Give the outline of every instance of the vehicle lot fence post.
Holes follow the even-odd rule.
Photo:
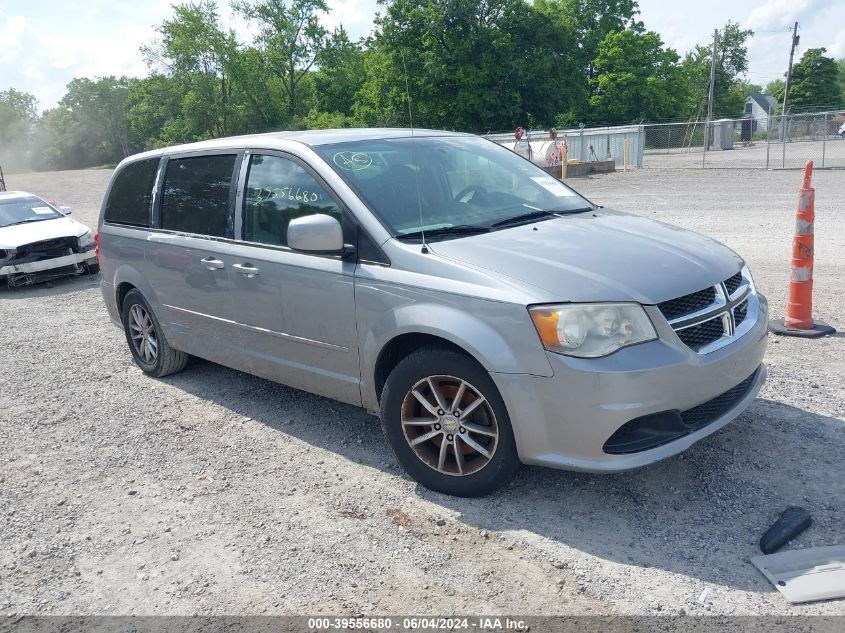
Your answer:
[[[767,121],[766,138],[765,136],[766,144],[766,163],[765,168],[766,170],[770,169],[770,145],[771,129],[774,123],[774,117],[770,117]]]
[[[795,233],[793,240],[791,271],[786,318],[781,320],[773,320],[769,322],[769,331],[779,335],[813,338],[835,333],[835,328],[812,319],[813,264],[814,258],[814,203],[815,191],[811,184],[813,168],[813,161],[807,161],[804,172],[803,184],[799,192],[796,220]]]
[[[781,132],[782,154],[782,163],[781,168],[785,168],[786,152],[786,145],[788,140],[789,122],[789,117],[785,112],[781,118]]]
[[[825,166],[826,150],[826,142],[828,134],[828,113],[825,113],[824,116],[823,130],[822,139],[822,154],[821,167],[824,168]]]
[[[585,149],[586,149],[584,141],[584,125],[582,122],[579,126],[579,162],[586,162],[587,158],[585,155]]]
[[[561,147],[561,178],[566,180],[568,173],[568,145],[565,140],[564,141]]]

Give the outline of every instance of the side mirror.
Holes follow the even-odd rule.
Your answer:
[[[71,215],[72,210],[71,207],[67,206],[61,206],[57,208],[59,209],[59,210],[63,215],[67,216]]]
[[[323,214],[314,214],[293,219],[289,222],[287,230],[287,243],[290,248],[297,251],[319,254],[327,254],[344,255],[354,252],[352,247],[344,245],[342,228],[340,223],[336,218]]]

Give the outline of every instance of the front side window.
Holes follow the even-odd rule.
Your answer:
[[[555,178],[511,151],[487,140],[469,136],[424,136],[389,139],[365,140],[314,147],[327,163],[356,190],[363,199],[397,237],[416,237],[420,230],[440,232],[446,236],[450,229],[495,230],[509,221],[528,215],[540,216],[592,210],[593,205]]]
[[[265,155],[253,155],[250,160],[246,186],[243,214],[243,240],[277,246],[287,246],[287,226],[292,219],[313,214],[327,214],[341,220],[341,212],[338,206],[321,185],[299,164],[287,158]]]
[[[161,223],[164,229],[216,237],[233,237],[233,225],[230,210],[230,194],[234,167],[236,159],[236,155],[217,155],[168,160],[162,198]]]
[[[159,157],[130,163],[121,169],[116,175],[110,188],[104,211],[104,220],[108,222],[143,227],[150,227],[150,212],[153,188],[160,161]]]

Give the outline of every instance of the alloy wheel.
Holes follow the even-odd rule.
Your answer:
[[[401,424],[406,441],[418,458],[430,467],[444,475],[465,476],[478,472],[492,460],[498,444],[499,432],[497,421],[491,405],[479,390],[465,380],[447,375],[433,375],[418,381],[406,394],[401,407]]]
[[[139,304],[135,304],[130,308],[129,315],[129,327],[133,346],[138,355],[144,363],[151,364],[156,362],[158,350],[158,342],[157,335],[153,321],[149,313],[144,307]]]

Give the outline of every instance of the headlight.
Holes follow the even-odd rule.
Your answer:
[[[624,347],[651,340],[657,339],[656,332],[648,316],[639,304],[623,303],[609,304],[571,304],[548,306],[536,306],[528,309],[544,345],[548,350],[576,357],[591,358],[606,356]]]
[[[748,282],[749,286],[752,291],[756,291],[756,287],[749,269],[745,264],[741,270],[741,274],[744,279]]]
[[[86,232],[86,233],[79,237],[79,246],[83,249],[94,244],[94,239],[90,230]]]

